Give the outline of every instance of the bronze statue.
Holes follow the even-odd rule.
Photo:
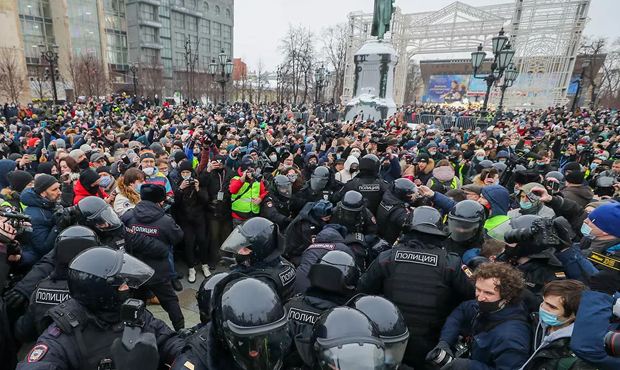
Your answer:
[[[394,0],[375,0],[374,5],[374,13],[371,34],[373,36],[377,36],[378,40],[383,40],[385,33],[390,30],[390,26],[392,15],[394,11]]]

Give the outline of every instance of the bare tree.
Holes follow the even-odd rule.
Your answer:
[[[102,60],[95,54],[89,53],[87,54],[75,55],[71,56],[69,66],[69,72],[74,88],[74,92],[76,96],[82,95],[91,96],[101,96],[107,93],[110,83],[105,76],[105,68]]]
[[[293,104],[302,103],[307,100],[313,74],[314,58],[313,34],[310,30],[303,27],[296,27],[290,26],[286,35],[282,40],[280,48],[284,55],[283,68],[283,80],[289,85]]]
[[[423,83],[420,67],[418,63],[413,60],[409,60],[407,72],[406,83],[405,96],[404,103],[414,103],[417,99],[417,94],[419,90]]]
[[[259,59],[256,74],[256,91],[257,97],[256,102],[261,104],[261,97],[263,92],[267,86],[268,82],[268,72],[264,70],[264,65],[261,59]]]
[[[332,101],[337,101],[337,98],[342,95],[344,82],[344,73],[346,62],[346,56],[347,34],[346,24],[343,23],[324,29],[321,38],[322,42],[322,50],[329,65],[333,71],[334,81],[332,92]]]
[[[138,88],[139,94],[153,98],[156,94],[157,95],[161,96],[161,92],[164,84],[163,77],[163,66],[160,64],[156,64],[150,65],[140,64],[137,79],[138,77]]]
[[[30,77],[30,86],[34,91],[35,95],[41,102],[48,96],[46,93],[49,87],[45,73],[45,67],[42,65],[37,65],[30,69],[31,73]]]
[[[17,103],[21,94],[25,87],[27,79],[26,74],[21,67],[18,58],[19,56],[18,51],[14,48],[2,48],[0,51],[0,94],[12,102]]]
[[[608,50],[606,58],[602,68],[603,75],[599,92],[599,102],[605,106],[616,109],[620,108],[620,38],[612,43],[610,50]]]
[[[594,108],[596,103],[596,96],[598,85],[598,79],[597,72],[599,71],[600,65],[599,60],[604,52],[606,44],[606,38],[598,38],[594,39],[585,37],[580,47],[580,53],[586,56],[589,61],[589,64],[586,69],[584,77],[588,82],[590,86],[590,108]]]

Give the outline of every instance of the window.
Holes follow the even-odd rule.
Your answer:
[[[226,18],[229,19],[231,18],[231,13],[230,9],[227,8],[225,12]]]
[[[186,39],[184,34],[179,32],[176,32],[175,35],[175,48],[180,49],[184,48],[184,44]]]
[[[231,39],[231,26],[226,25],[222,25],[222,37],[225,39]]]
[[[171,37],[170,26],[170,19],[168,18],[160,17],[160,22],[162,23],[162,27],[160,29],[160,36],[162,37],[166,37],[170,38]]]
[[[221,49],[221,42],[217,40],[213,40],[212,47],[212,53],[213,55],[217,55],[220,53]]]
[[[157,65],[158,63],[158,53],[156,49],[144,48],[142,50],[142,61],[148,65]]]
[[[228,56],[232,58],[232,51],[231,44],[227,42],[225,42],[224,44],[223,42],[223,47],[224,51]]]
[[[171,40],[166,38],[161,38],[162,46],[161,54],[162,58],[172,58],[172,51]]]
[[[209,12],[209,3],[206,1],[204,1],[204,12],[207,13]]]
[[[215,13],[216,15],[220,15],[221,11],[220,7],[217,4],[215,7]]]
[[[192,32],[197,32],[197,18],[189,16],[186,16],[186,21],[187,29]]]
[[[170,59],[162,59],[162,61],[164,69],[164,75],[170,77],[172,74],[172,60]]]
[[[177,29],[183,29],[185,28],[184,23],[184,18],[183,14],[175,12],[173,12],[172,15],[172,22],[173,26]]]
[[[203,19],[200,23],[200,32],[198,32],[202,35],[210,35],[211,22]]]
[[[156,13],[155,8],[153,5],[141,3],[140,6],[141,14],[141,18],[145,20],[155,21],[156,19]]]
[[[222,36],[221,35],[221,24],[216,22],[213,22],[213,36],[218,37]]]
[[[210,43],[210,39],[206,38],[200,38],[199,50],[199,54],[203,55],[204,56],[208,54],[210,54],[210,47],[211,47]]]
[[[184,52],[176,52],[175,55],[175,59],[174,63],[177,68],[180,69],[184,69],[186,64],[185,61],[185,56]]]
[[[146,26],[141,26],[140,29],[141,36],[141,40],[144,42],[151,43],[155,43],[156,41],[156,32],[155,28]]]

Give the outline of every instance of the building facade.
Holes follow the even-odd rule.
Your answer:
[[[4,36],[0,40],[0,49],[9,48],[15,52],[29,80],[30,90],[21,97],[22,101],[51,99],[51,89],[49,65],[41,56],[42,51],[50,48],[58,54],[56,80],[59,99],[72,99],[74,95],[98,95],[112,91],[131,91],[134,72],[142,94],[157,93],[167,96],[177,92],[196,97],[205,93],[195,86],[202,86],[200,79],[206,78],[207,65],[222,51],[232,59],[233,53],[234,0],[20,0],[4,2],[0,5],[0,29]],[[88,89],[78,82],[80,77],[100,80],[105,88]],[[132,65],[137,65],[137,72],[130,71]],[[148,91],[149,83],[154,89]]]

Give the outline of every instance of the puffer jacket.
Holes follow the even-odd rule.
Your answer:
[[[32,231],[29,241],[23,244],[22,249],[22,257],[19,263],[25,266],[32,266],[42,257],[52,249],[58,232],[54,219],[54,211],[57,206],[55,202],[52,202],[38,194],[32,189],[26,189],[21,195],[20,199],[26,208],[24,213],[31,217]]]

